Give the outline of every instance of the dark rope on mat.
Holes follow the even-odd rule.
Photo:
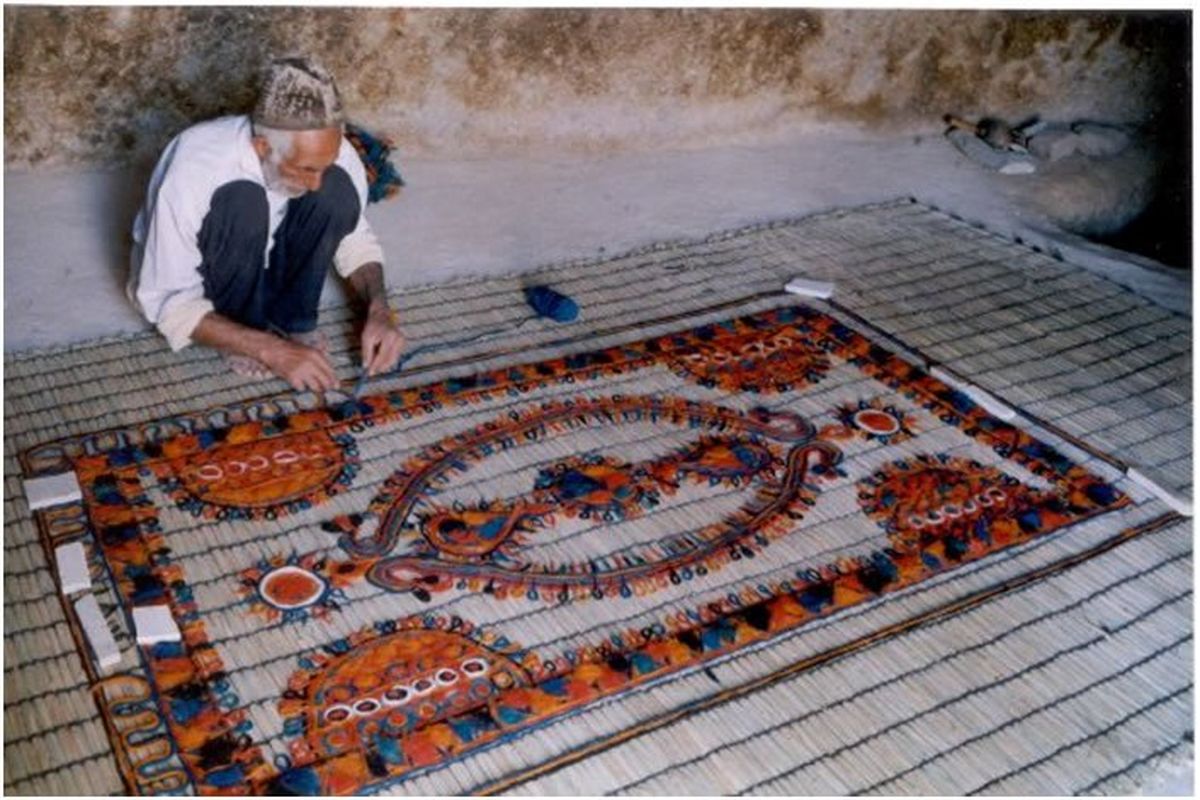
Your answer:
[[[783,294],[781,290],[768,290],[699,308],[691,309],[663,316],[590,331],[546,341],[516,345],[480,354],[471,354],[402,370],[406,376],[426,373],[449,367],[464,365],[484,360],[525,353],[533,349],[560,347],[593,340],[600,337],[635,331],[647,327],[691,318],[701,314],[710,313],[769,298],[778,297]],[[485,331],[465,341],[448,342],[416,348],[407,355],[402,364],[418,353],[446,347],[469,343],[502,333],[508,333],[510,328],[494,331]],[[343,381],[343,385],[352,391],[360,378]],[[372,380],[385,377],[381,375]]]
[[[569,750],[557,757],[536,766],[475,787],[465,794],[493,795],[502,793],[703,711],[728,703],[779,683],[817,666],[846,656],[884,639],[890,639],[945,618],[956,615],[1021,587],[1070,569],[1144,535],[1152,534],[1186,518],[1174,512],[1169,512],[1141,525],[1126,530],[1086,550],[968,595],[794,663],[759,678],[651,718],[635,726]]]

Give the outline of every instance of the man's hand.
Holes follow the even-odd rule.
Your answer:
[[[249,358],[284,380],[297,390],[309,390],[317,392],[337,387],[338,382],[328,357],[323,351],[270,333],[245,326],[214,312],[205,315],[192,333],[192,340],[196,343]]]
[[[296,390],[323,391],[337,386],[337,376],[324,351],[238,323],[210,310],[192,332],[192,342],[243,356],[255,361],[290,384]]]
[[[349,274],[348,281],[354,290],[368,306],[361,339],[362,364],[368,376],[373,376],[391,371],[396,365],[404,346],[405,341],[394,314],[388,305],[381,263],[371,262],[362,265]]]
[[[369,376],[373,376],[390,371],[394,368],[403,350],[405,340],[396,322],[395,316],[388,306],[385,300],[374,300],[369,305],[362,334],[362,363]]]
[[[335,388],[339,383],[328,357],[322,350],[282,338],[277,339],[263,354],[262,361],[274,374],[288,382],[295,390],[307,390],[319,392]]]

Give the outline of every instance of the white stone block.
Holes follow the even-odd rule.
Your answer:
[[[930,375],[951,387],[963,392],[990,414],[1008,423],[1017,418],[1018,414],[1013,408],[1006,403],[975,384],[958,378],[935,366],[928,371]]]
[[[60,585],[60,589],[63,594],[68,594],[91,589],[91,577],[87,562],[87,556],[84,543],[79,541],[59,546],[55,550],[55,557]]]
[[[31,510],[34,510],[81,500],[81,490],[75,475],[73,471],[23,480],[25,495]]]
[[[833,295],[835,286],[833,282],[816,280],[797,277],[792,279],[785,287],[787,292],[800,295],[816,297],[822,299],[827,299]]]
[[[74,608],[98,663],[103,668],[110,667],[120,662],[121,655],[113,635],[101,612],[94,594],[89,593],[74,602]]]
[[[182,638],[168,605],[156,605],[136,607],[133,610],[133,618],[138,643],[142,645],[149,645],[165,642],[175,642]]]
[[[1189,517],[1194,516],[1194,507],[1191,498],[1181,492],[1167,488],[1167,479],[1156,471],[1146,466],[1135,466],[1126,471],[1129,478],[1146,488],[1165,502],[1174,510],[1181,515]]]

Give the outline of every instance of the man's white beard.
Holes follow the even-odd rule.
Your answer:
[[[273,151],[262,162],[264,182],[268,190],[292,199],[297,198],[307,193],[307,189],[289,185],[282,177],[279,167],[281,160]]]

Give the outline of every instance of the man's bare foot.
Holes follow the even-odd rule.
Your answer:
[[[288,338],[300,344],[317,349],[328,355],[329,353],[329,344],[328,339],[325,333],[319,330],[315,330],[307,332],[296,332],[288,334]]]
[[[246,377],[262,378],[269,377],[273,374],[267,367],[257,360],[248,356],[234,353],[222,353],[225,359],[234,373]]]

